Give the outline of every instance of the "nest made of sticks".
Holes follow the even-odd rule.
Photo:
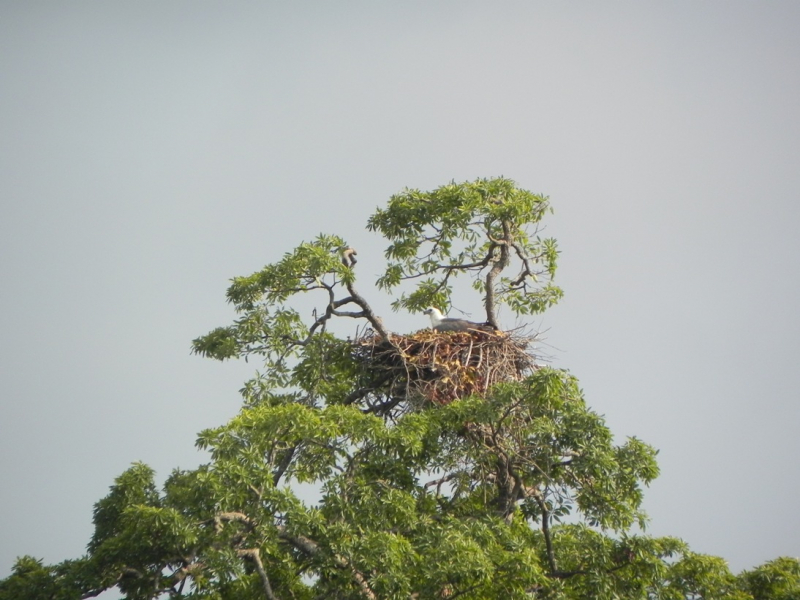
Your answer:
[[[535,338],[518,333],[485,331],[439,332],[432,330],[423,330],[410,335],[392,335],[388,341],[373,333],[368,333],[356,339],[353,345],[353,357],[365,366],[371,377],[387,396],[400,397],[412,403],[420,400],[438,404],[447,404],[456,399],[475,394],[482,395],[495,383],[520,380],[536,367],[534,358],[528,349]]]

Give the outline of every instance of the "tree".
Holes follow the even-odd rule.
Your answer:
[[[211,454],[209,462],[192,471],[174,471],[159,490],[152,469],[137,463],[120,476],[94,510],[95,531],[84,557],[50,567],[24,556],[0,585],[0,600],[90,598],[115,585],[127,598],[359,599],[410,598],[630,598],[759,600],[798,597],[800,570],[797,560],[783,558],[735,578],[722,559],[692,553],[681,540],[641,535],[647,519],[640,508],[644,487],[657,476],[656,450],[635,437],[616,445],[604,420],[586,405],[576,379],[566,371],[540,367],[527,360],[529,337],[511,332],[418,332],[407,336],[389,332],[356,287],[356,268],[344,239],[322,234],[248,277],[235,277],[226,295],[239,314],[234,323],[193,340],[194,352],[217,359],[244,358],[262,361],[264,369],[244,385],[242,410],[228,424],[199,433],[197,445]],[[549,208],[547,198],[517,188],[511,180],[499,178],[443,186],[429,193],[406,189],[370,218],[367,226],[388,238],[387,269],[377,283],[384,291],[407,285],[392,306],[414,312],[429,306],[450,307],[453,279],[468,274],[484,302],[487,322],[499,329],[498,308],[506,305],[516,316],[540,312],[559,299],[562,291],[553,284],[558,254],[555,241],[538,237],[535,228]],[[328,331],[334,319],[354,319],[366,328],[354,339],[343,339]],[[307,319],[293,302],[308,293],[320,300]],[[301,501],[295,483],[312,483],[319,492],[315,502]]]

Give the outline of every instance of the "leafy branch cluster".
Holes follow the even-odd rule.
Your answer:
[[[329,402],[337,400],[353,375],[353,365],[349,357],[350,345],[327,331],[330,320],[336,317],[363,319],[384,338],[390,336],[381,320],[355,288],[355,276],[352,268],[342,263],[339,255],[346,246],[344,240],[336,236],[319,235],[313,242],[302,244],[278,261],[249,276],[234,278],[227,292],[228,300],[240,315],[231,326],[217,328],[193,341],[193,352],[217,359],[258,357],[263,363],[263,370],[257,378],[249,382],[243,390],[248,401],[257,402],[275,392],[286,392],[295,400],[313,404],[325,399]],[[323,299],[312,312],[312,319],[308,323],[288,301],[307,294],[315,294]]]
[[[487,322],[498,328],[497,307],[505,302],[517,314],[531,314],[540,312],[560,299],[563,292],[551,283],[556,270],[558,253],[555,239],[538,237],[538,224],[549,209],[548,198],[516,187],[513,181],[502,177],[462,183],[452,182],[431,192],[407,190],[392,197],[386,209],[380,209],[368,220],[368,228],[379,232],[392,242],[386,250],[388,268],[378,281],[379,287],[390,290],[405,281],[418,280],[415,291],[402,294],[393,304],[394,308],[418,311],[428,306],[449,307],[452,293],[451,279],[454,275],[468,273],[474,277],[474,287],[484,299]],[[516,274],[510,277],[501,274],[516,262]]]

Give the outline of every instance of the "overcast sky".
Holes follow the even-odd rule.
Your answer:
[[[566,291],[564,302],[531,322],[546,333],[553,364],[578,376],[590,406],[604,417],[619,441],[633,434],[658,448],[662,474],[644,495],[652,534],[681,536],[695,551],[723,556],[737,572],[781,555],[800,556],[800,468],[800,316],[800,3],[794,2],[260,2],[0,2],[0,578],[23,553],[54,562],[81,556],[92,532],[92,506],[132,461],[145,461],[164,479],[173,467],[192,468],[207,458],[193,448],[197,431],[225,423],[240,407],[239,389],[255,365],[216,362],[190,355],[190,340],[234,318],[223,296],[230,277],[252,273],[320,232],[342,235],[359,250],[358,287],[394,331],[407,332],[427,325],[426,316],[390,313],[388,299],[374,288],[385,242],[364,229],[368,216],[404,186],[429,190],[448,182],[503,175],[527,189],[550,196],[555,212],[545,224],[562,249],[557,281]],[[462,308],[479,318],[480,298],[463,298]]]

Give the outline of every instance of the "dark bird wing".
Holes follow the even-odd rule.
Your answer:
[[[479,329],[479,330],[483,328],[480,324],[461,319],[451,318],[444,318],[435,328],[437,331],[465,331]]]

